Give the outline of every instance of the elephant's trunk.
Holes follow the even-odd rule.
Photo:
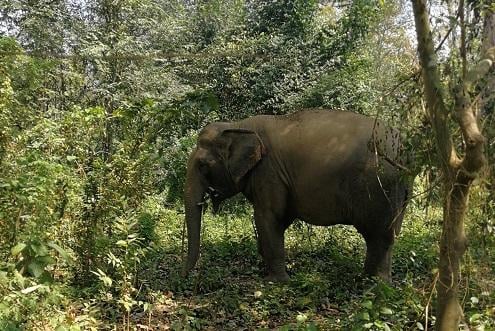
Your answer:
[[[186,182],[184,195],[185,199],[185,209],[187,229],[188,239],[188,255],[183,270],[183,276],[186,276],[190,270],[194,268],[199,256],[200,237],[202,210],[202,205],[205,189],[200,180],[199,172],[196,166],[194,158],[190,157],[188,164]]]

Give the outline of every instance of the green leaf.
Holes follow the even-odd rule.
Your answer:
[[[111,286],[113,282],[111,278],[107,276],[102,276],[104,277],[100,277],[100,278],[103,282],[105,286],[109,287]]]
[[[37,256],[43,256],[48,255],[48,251],[46,246],[43,244],[37,242],[35,243],[31,243],[30,246],[31,248]]]
[[[127,246],[127,242],[123,240],[120,240],[116,242],[116,245],[122,247],[123,247]]]
[[[372,309],[373,303],[372,305],[372,301],[368,300],[365,300],[367,301],[362,302],[361,306],[367,309]]]
[[[121,299],[117,301],[122,304],[122,305],[128,313],[131,310],[134,304],[134,300],[128,301],[124,299]]]
[[[92,273],[96,274],[99,278],[104,284],[105,286],[109,287],[111,286],[113,282],[111,278],[106,275],[101,269],[98,269],[97,272],[92,271]]]
[[[11,249],[11,252],[12,256],[16,256],[24,250],[27,246],[27,245],[23,243],[19,243]]]
[[[144,312],[148,312],[152,310],[153,308],[153,304],[146,302],[143,304],[143,308]]]
[[[385,315],[392,315],[393,313],[393,312],[390,308],[386,307],[382,307],[380,310],[380,314],[381,313]]]
[[[476,314],[471,315],[469,319],[470,323],[473,323],[479,320],[482,316],[482,315],[478,313],[474,313]]]
[[[360,314],[360,316],[361,320],[368,321],[370,320],[370,316],[368,312],[364,312]]]
[[[61,247],[55,243],[53,242],[49,242],[47,245],[57,251],[64,260],[68,261],[72,260],[71,259],[66,250],[65,250]]]
[[[307,316],[304,314],[298,314],[296,317],[297,322],[299,323],[303,323],[307,320]]]
[[[27,269],[31,275],[37,278],[41,276],[45,270],[44,269],[43,265],[38,262],[39,261],[32,261],[27,267]]]
[[[417,321],[416,326],[418,329],[419,330],[424,330],[424,328],[422,324],[423,323],[418,322]]]

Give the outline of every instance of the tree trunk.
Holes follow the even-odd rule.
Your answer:
[[[479,107],[480,111],[480,117],[484,120],[485,135],[488,141],[495,141],[495,72],[492,70],[487,79],[486,84],[481,93],[480,103]],[[488,160],[487,178],[485,186],[488,192],[483,209],[484,214],[488,215],[492,212],[492,202],[495,201],[495,144],[488,144],[486,153]],[[482,52],[487,52],[491,47],[495,45],[495,10],[488,8],[486,10],[486,17],[484,22]],[[486,238],[490,236],[488,229],[490,222],[488,216],[481,225],[483,234],[482,235],[483,247],[486,253]]]
[[[464,232],[464,217],[467,206],[467,201],[470,183],[461,186],[455,178],[452,180],[448,180],[444,187],[443,225],[440,243],[439,276],[439,281],[437,285],[438,300],[437,305],[437,330],[457,330],[460,322],[463,316],[463,311],[458,300],[458,292],[461,268],[460,267],[461,259],[467,247],[466,238]]]
[[[464,141],[464,158],[459,158],[455,150],[448,124],[449,114],[443,98],[444,92],[441,83],[426,6],[426,0],[412,0],[418,43],[418,49],[422,71],[427,106],[435,137],[438,155],[438,161],[443,174],[444,183],[443,190],[443,226],[440,244],[439,279],[437,290],[438,296],[436,329],[444,331],[458,330],[459,324],[463,316],[463,311],[458,299],[459,285],[461,273],[461,259],[467,247],[467,243],[464,231],[464,219],[468,205],[469,190],[472,183],[485,163],[483,149],[485,140],[478,126],[476,112],[473,108],[470,95],[472,87],[491,67],[495,54],[495,49],[491,48],[487,51],[482,61],[469,72],[463,57],[462,79],[456,90],[454,111],[456,120],[460,127]],[[464,28],[463,15],[460,15],[461,21],[461,34],[465,33]],[[461,0],[459,7],[459,12],[464,11],[464,4]],[[465,40],[461,38],[461,53],[465,46]]]
[[[490,7],[486,8],[483,31],[483,35],[482,48],[481,52],[484,54],[492,47],[495,45],[495,12],[493,8],[494,7]]]

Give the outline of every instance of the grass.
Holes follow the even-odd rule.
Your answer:
[[[266,283],[262,277],[261,259],[257,254],[254,233],[249,215],[236,217],[225,214],[218,216],[204,214],[200,261],[195,271],[185,280],[179,276],[182,263],[182,216],[168,209],[157,228],[158,248],[141,271],[141,279],[151,291],[164,291],[165,295],[152,315],[144,325],[157,328],[219,330],[283,329],[292,330],[352,330],[371,329],[416,330],[432,326],[434,304],[431,293],[435,277],[438,249],[439,227],[434,213],[430,217],[416,206],[411,208],[404,222],[403,229],[394,249],[393,280],[391,286],[362,276],[365,248],[364,241],[352,227],[339,226],[329,227],[311,227],[301,223],[291,226],[286,235],[287,267],[292,280],[286,284]],[[475,246],[468,253],[467,273],[465,295],[474,298],[464,302],[470,326],[489,329],[494,327],[494,296],[493,271],[478,265]],[[426,304],[429,317],[425,323]]]
[[[34,281],[14,274],[10,279],[1,274],[10,284],[8,288],[0,284],[0,289],[10,292],[7,303],[0,303],[0,329],[11,330],[29,329],[38,330],[323,330],[413,330],[432,329],[434,325],[435,294],[434,290],[440,230],[438,209],[430,208],[426,210],[414,203],[410,206],[394,249],[393,282],[389,285],[362,275],[365,248],[364,241],[351,226],[313,227],[300,222],[290,227],[286,234],[287,267],[291,278],[287,284],[276,284],[263,281],[263,268],[257,250],[249,208],[237,209],[229,208],[216,217],[206,212],[203,220],[201,256],[197,267],[186,280],[180,276],[184,252],[183,214],[176,208],[162,207],[160,198],[156,197],[146,202],[130,223],[136,222],[138,234],[142,239],[137,246],[127,234],[135,230],[121,219],[122,239],[110,251],[118,261],[126,261],[118,268],[107,268],[107,275],[100,275],[101,283],[85,288],[69,283],[70,272],[54,269],[55,283],[28,293],[23,293]],[[484,216],[475,211],[467,228],[471,244],[464,261],[462,299],[466,317],[464,327],[474,330],[495,330],[495,260],[492,253],[495,241],[491,236],[480,241],[478,219]]]

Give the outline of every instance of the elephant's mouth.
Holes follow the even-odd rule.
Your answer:
[[[210,198],[217,198],[222,196],[223,195],[221,190],[216,189],[210,186],[207,189],[207,196]]]
[[[204,200],[210,199],[212,203],[212,209],[214,214],[218,214],[217,213],[220,207],[220,204],[227,198],[223,192],[210,186],[207,190],[207,195]]]

